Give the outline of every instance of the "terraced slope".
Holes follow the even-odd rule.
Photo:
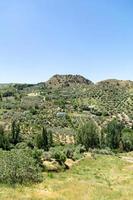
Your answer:
[[[50,128],[57,133],[61,133],[65,135],[73,133],[73,125],[78,126],[79,122],[83,121],[88,120],[92,117],[101,126],[115,116],[121,120],[123,120],[128,126],[132,126],[133,122],[133,81],[106,80],[95,84],[81,76],[77,75],[56,75],[45,83],[34,84],[11,84],[1,85],[0,90],[0,124],[4,125],[7,131],[10,127],[10,123],[12,119],[16,118],[20,120],[22,132],[25,134],[30,134],[30,133],[39,131],[42,126],[47,126],[45,127]],[[64,115],[59,113],[63,113],[69,116],[69,120],[65,117],[59,117]]]

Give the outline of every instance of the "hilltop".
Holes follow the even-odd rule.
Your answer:
[[[88,85],[93,84],[93,82],[87,79],[80,75],[70,75],[72,74],[66,75],[61,75],[57,74],[55,75],[49,79],[46,83],[47,86],[54,87],[66,87],[78,84],[78,85],[82,84],[84,85]]]

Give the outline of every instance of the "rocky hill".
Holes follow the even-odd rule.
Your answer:
[[[69,86],[78,84],[87,85],[93,84],[93,82],[87,79],[80,75],[57,75],[59,74],[55,75],[46,82],[46,85],[49,87],[67,87]]]

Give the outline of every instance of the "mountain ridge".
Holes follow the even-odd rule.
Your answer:
[[[89,84],[87,85],[91,84],[95,85],[103,83],[128,83],[133,84],[133,80],[128,80],[113,78],[109,78],[95,82],[94,82],[90,79],[89,79],[82,75],[78,74],[56,74],[52,76],[48,79],[48,80],[35,83],[25,82],[11,82],[7,83],[9,82],[1,83],[0,81],[0,86],[13,85],[18,84],[23,85],[25,84],[30,85],[34,86],[32,85],[42,84],[42,83],[47,85],[51,85],[52,81],[54,84],[54,80],[52,79],[66,79],[66,80],[71,82],[72,81],[76,83],[81,83],[82,85],[82,80],[84,84]],[[75,82],[74,80],[75,78]]]

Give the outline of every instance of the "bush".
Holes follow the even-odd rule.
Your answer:
[[[66,145],[64,146],[62,152],[63,150],[64,155],[65,154],[67,158],[72,159],[73,159],[73,155],[75,150],[75,146],[73,145],[67,144],[69,145]]]
[[[90,150],[90,152],[96,154],[109,155],[113,155],[114,154],[111,150],[110,148],[107,148],[103,149],[94,149]]]
[[[133,130],[131,129],[124,129],[122,132],[122,138],[123,150],[128,151],[133,151]]]
[[[20,142],[22,143],[17,143],[15,147],[15,149],[26,149],[30,147],[28,147],[26,142]]]
[[[55,147],[50,149],[51,155],[51,157],[58,161],[61,165],[62,164],[66,161],[66,156],[64,152],[63,153],[63,149],[60,145],[59,147]]]
[[[85,151],[85,150],[84,146],[80,145],[74,146],[76,145],[66,145],[64,148],[63,152],[65,153],[66,157],[73,160],[77,160],[81,158],[82,158],[82,153],[86,152]]]
[[[12,150],[10,151],[0,151],[0,182],[3,183],[14,184],[19,183],[21,184],[29,182],[37,182],[41,180],[40,172],[41,172],[40,168],[39,167],[36,163],[36,161],[32,156],[32,152],[28,150]]]

